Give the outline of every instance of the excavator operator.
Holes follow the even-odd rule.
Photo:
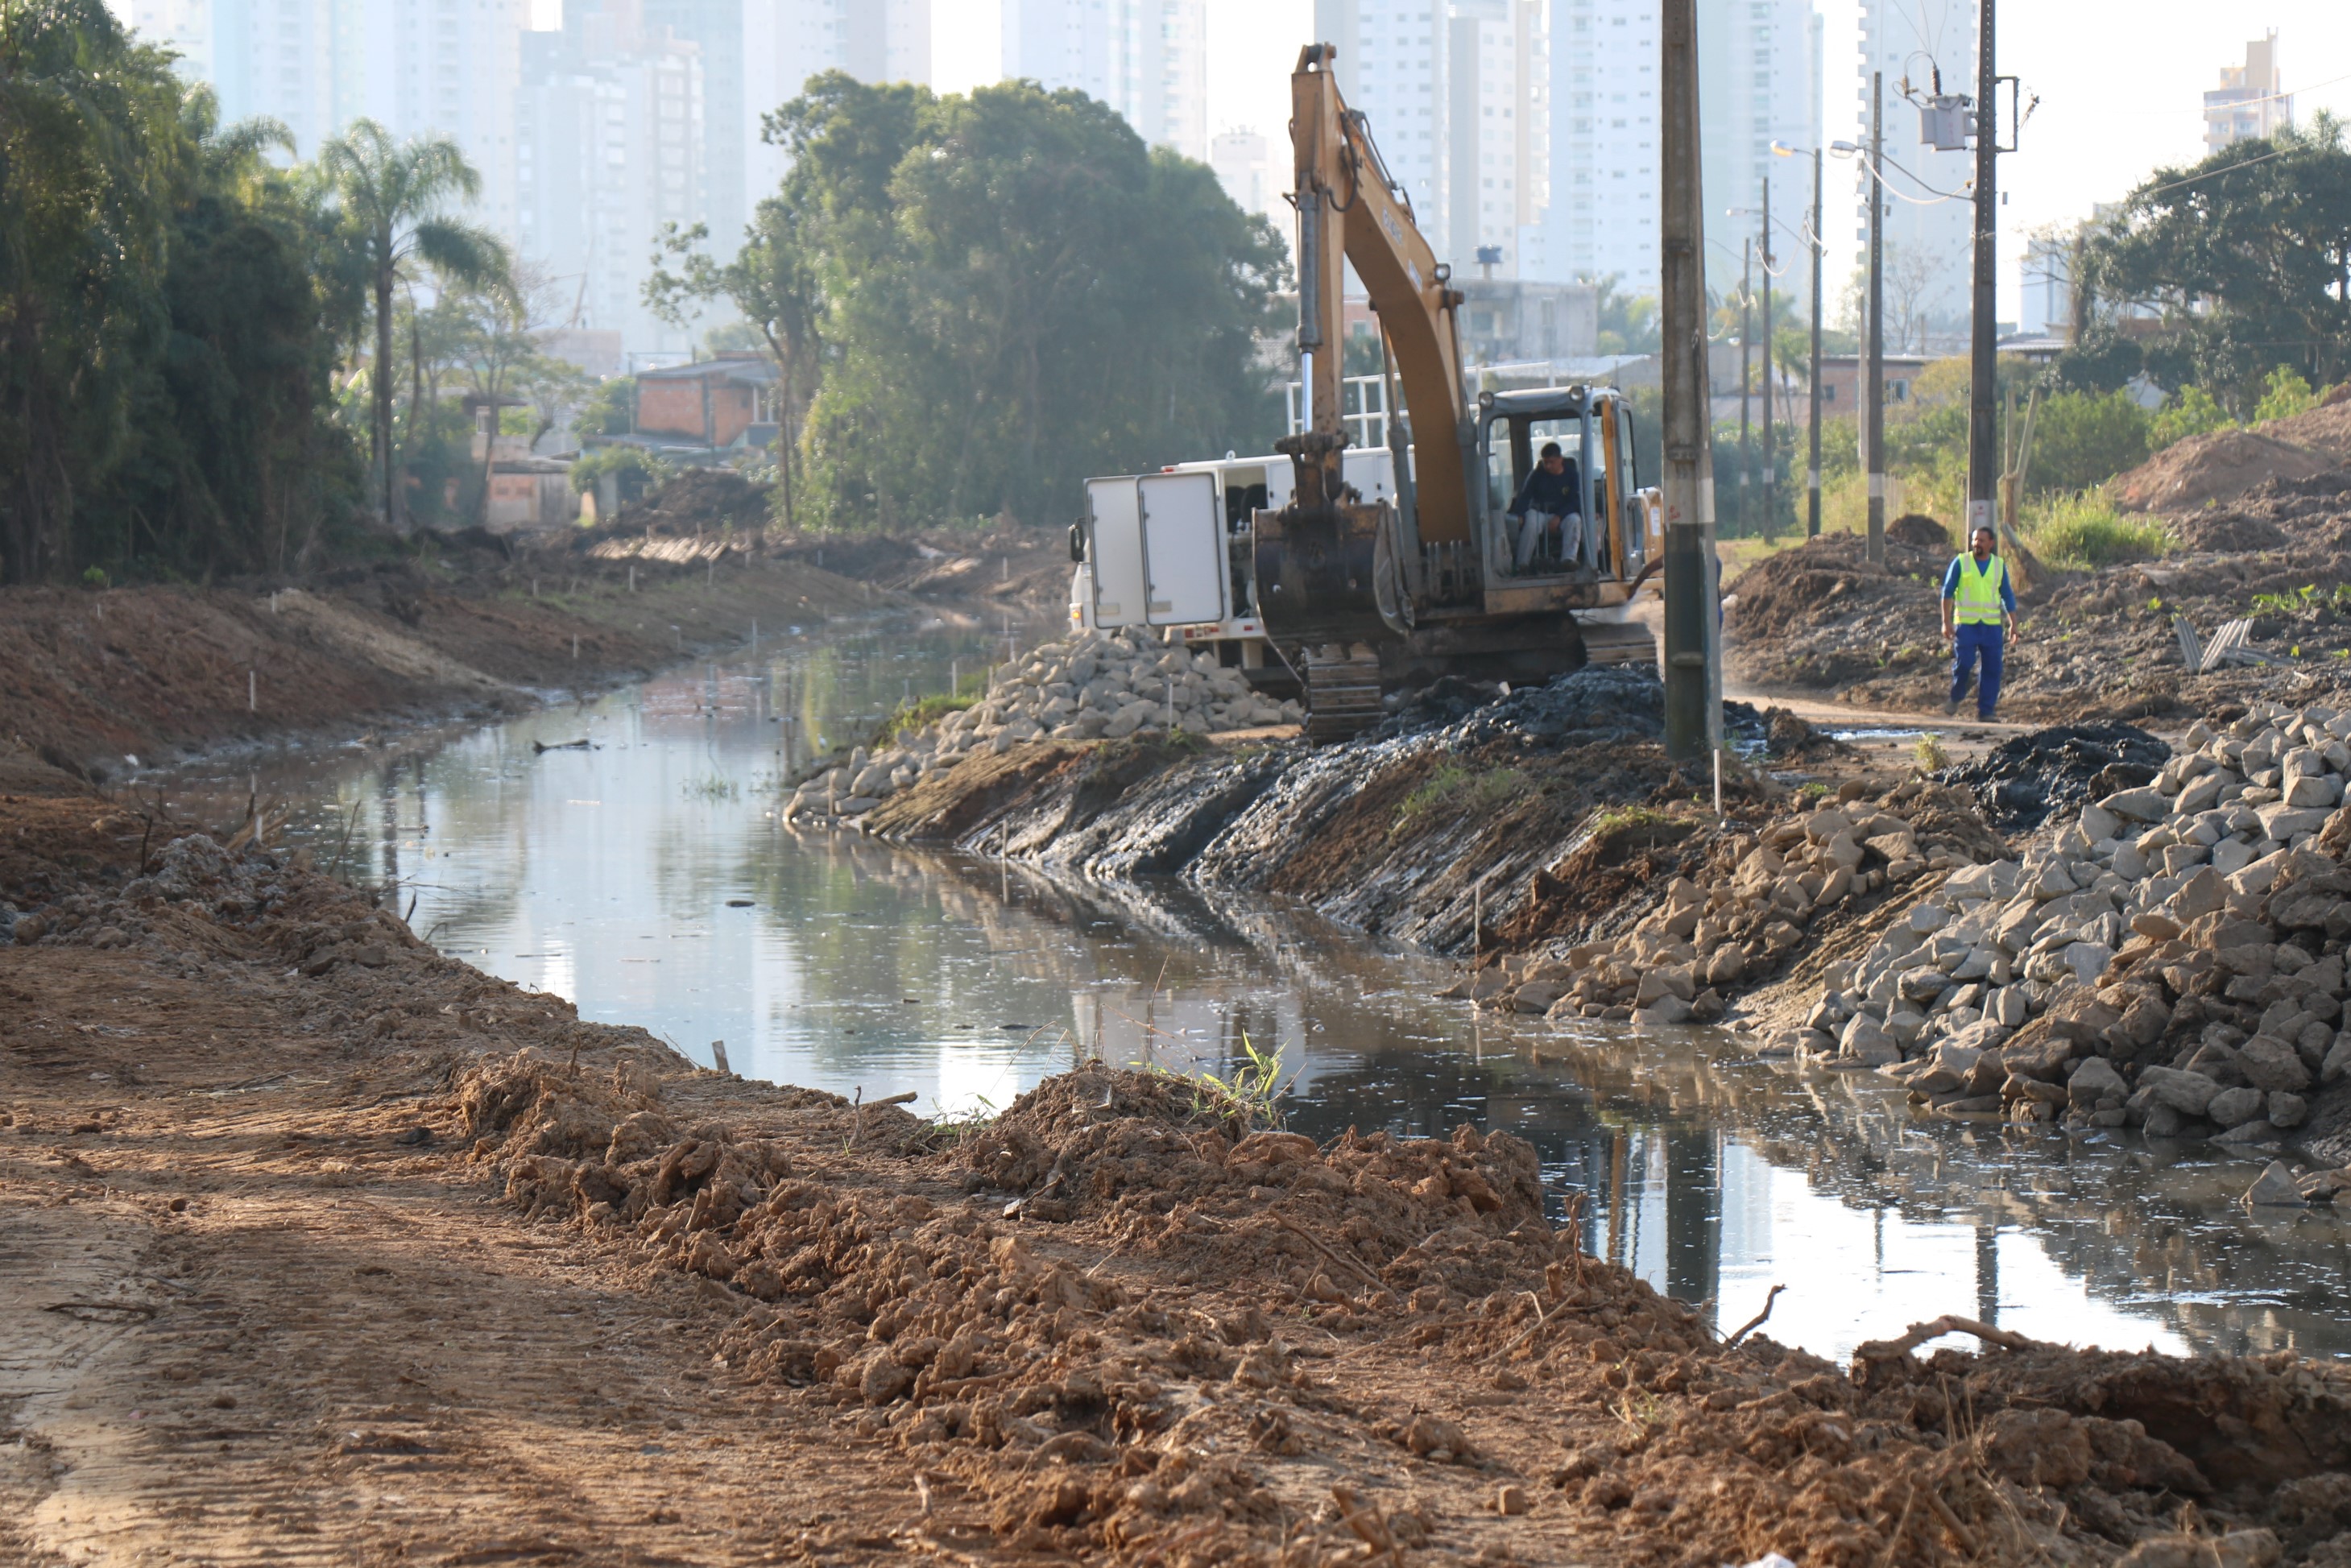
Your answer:
[[[1541,450],[1540,458],[1505,514],[1519,519],[1515,546],[1516,570],[1525,574],[1543,553],[1571,568],[1583,556],[1580,479],[1576,465],[1566,458],[1558,442],[1547,442]]]

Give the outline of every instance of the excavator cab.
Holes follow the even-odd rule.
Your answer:
[[[1636,577],[1649,552],[1647,508],[1637,481],[1631,409],[1614,389],[1575,387],[1483,394],[1479,399],[1479,447],[1485,476],[1479,526],[1489,586],[1543,581],[1554,585],[1628,582]],[[1562,524],[1537,534],[1509,511],[1533,472],[1546,445],[1560,445],[1577,500]]]

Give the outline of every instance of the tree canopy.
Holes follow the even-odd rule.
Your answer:
[[[273,169],[262,155],[285,136],[267,123],[222,129],[209,91],[179,82],[164,52],[133,43],[98,0],[33,0],[0,10],[0,580],[19,581],[103,564],[140,562],[186,574],[286,565],[349,514],[358,476],[348,439],[334,421],[331,377],[337,343],[356,320],[358,291],[331,262],[327,221],[298,175]]]
[[[793,158],[783,189],[761,204],[744,251],[724,268],[689,256],[683,273],[658,275],[649,290],[657,302],[723,295],[764,329],[785,368],[800,477],[798,521],[831,526],[942,522],[1007,511],[1034,521],[1071,511],[1080,479],[1268,443],[1280,432],[1255,343],[1288,267],[1272,226],[1233,204],[1207,167],[1146,145],[1111,109],[1082,95],[1016,81],[946,98],[909,85],[870,86],[834,72],[768,118],[766,135]]]
[[[2111,386],[2143,369],[2162,384],[2231,388],[2249,412],[2258,402],[2275,366],[2291,365],[2314,384],[2325,385],[2351,375],[2351,156],[2341,122],[2323,113],[2309,126],[2223,147],[2190,168],[2160,170],[2125,200],[2118,213],[2086,236],[2081,277],[2097,303],[2082,352],[2068,363],[2069,377]],[[2126,312],[2158,318],[2158,331],[2119,321]]]

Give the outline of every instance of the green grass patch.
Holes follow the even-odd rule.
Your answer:
[[[1398,809],[1399,829],[1438,812],[1460,815],[1499,808],[1525,796],[1534,789],[1533,781],[1520,770],[1504,768],[1480,769],[1447,762],[1410,793]]]
[[[2089,570],[2161,557],[2178,549],[2178,538],[2158,519],[2120,515],[2100,488],[2053,497],[2023,526],[2024,539],[2045,562],[2062,568]]]
[[[984,694],[983,690],[928,695],[901,705],[879,723],[867,743],[869,750],[890,746],[902,737],[913,735],[935,724],[950,714],[964,711],[977,706]],[[971,685],[971,677],[964,685]]]

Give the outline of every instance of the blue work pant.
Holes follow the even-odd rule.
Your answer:
[[[1980,720],[1991,721],[1993,716],[2001,682],[2003,650],[2003,628],[1998,623],[1959,624],[1955,630],[1953,667],[1949,701],[1953,706],[1963,700],[1975,678],[1975,666],[1980,654],[1981,661],[1981,678],[1977,689],[1977,710]]]

